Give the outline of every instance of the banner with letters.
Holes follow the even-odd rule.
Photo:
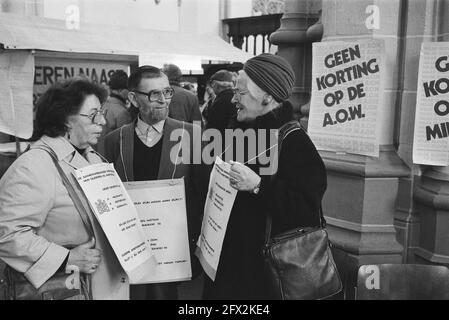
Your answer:
[[[190,280],[192,276],[189,245],[185,193],[184,179],[174,179],[172,180],[163,180],[132,182],[125,182],[124,184],[137,210],[144,232],[148,245],[155,256],[158,263],[154,273],[147,274],[145,278],[140,280],[139,283],[158,283],[176,281],[183,281]]]
[[[156,266],[156,260],[147,243],[137,211],[132,202],[112,164],[104,163],[91,165],[77,170],[74,173],[75,178],[83,191],[96,217],[111,245],[117,257],[123,268],[128,275],[131,283],[138,283],[150,274],[154,273]]]
[[[217,271],[223,243],[226,232],[227,226],[231,212],[236,196],[237,190],[230,186],[229,179],[230,164],[224,162],[217,156],[210,178],[207,197],[205,205],[201,231],[200,236],[197,243],[196,254],[206,274],[214,281]]]
[[[99,60],[68,59],[56,58],[37,57],[35,60],[34,75],[33,100],[33,105],[35,105],[38,99],[49,87],[57,82],[73,77],[83,76],[96,83],[106,85],[109,81],[112,74],[117,70],[122,70],[129,74],[129,64],[117,62],[110,62]]]
[[[383,91],[384,55],[385,49],[383,40],[361,40],[352,42],[337,41],[313,43],[312,86],[312,91],[308,127],[308,132],[318,150],[323,150],[364,155],[378,157],[379,152],[378,135],[378,111]]]
[[[418,78],[414,133],[413,152],[413,162],[417,164],[433,165],[438,166],[449,166],[449,42],[424,42],[421,47]]]

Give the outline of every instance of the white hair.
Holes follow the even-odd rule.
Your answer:
[[[262,100],[263,98],[267,93],[263,90],[256,84],[254,82],[247,74],[245,71],[241,70],[240,73],[246,78],[247,82],[246,82],[249,93],[258,100]]]

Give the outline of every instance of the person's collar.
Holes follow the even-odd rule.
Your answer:
[[[256,127],[269,129],[274,128],[278,128],[287,122],[293,119],[293,107],[289,101],[285,101],[275,108],[264,114],[256,118]]]
[[[140,117],[140,114],[137,118],[137,122],[136,125],[139,130],[139,131],[143,133],[148,131],[151,127],[152,128],[159,133],[162,133],[165,122],[165,119],[158,122],[152,125],[150,125],[143,121]]]
[[[63,136],[53,138],[45,135],[41,137],[40,142],[36,142],[36,144],[41,143],[51,148],[55,153],[59,161],[67,158],[69,155],[72,156],[76,150],[74,146]],[[85,149],[84,154],[93,151],[93,147],[89,146]]]
[[[79,148],[72,143],[72,145],[79,154],[83,155],[87,148]]]

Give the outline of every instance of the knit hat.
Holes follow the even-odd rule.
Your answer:
[[[277,55],[267,53],[263,53],[248,60],[242,68],[252,81],[263,90],[272,96],[278,102],[282,102],[288,99],[291,95],[293,86],[295,82],[295,75],[291,66],[287,60]]]
[[[127,89],[128,85],[128,77],[127,73],[122,70],[117,70],[111,75],[110,80],[108,84],[110,88],[110,89],[114,90],[123,89]]]

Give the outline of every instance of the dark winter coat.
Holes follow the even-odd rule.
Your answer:
[[[170,83],[175,92],[169,106],[169,117],[180,121],[184,121],[190,123],[197,121],[200,125],[202,120],[201,113],[199,107],[198,98],[191,92],[185,89],[174,83]]]
[[[259,194],[255,195],[249,192],[238,192],[229,220],[221,254],[215,282],[206,279],[204,299],[263,299],[268,298],[263,273],[263,260],[261,254],[261,249],[264,243],[264,239],[267,213],[271,213],[273,217],[273,227],[272,236],[294,228],[319,225],[319,212],[322,198],[326,189],[327,183],[325,167],[321,158],[315,147],[305,131],[301,129],[293,132],[287,136],[283,142],[279,160],[278,170],[276,176],[262,176]],[[272,129],[279,128],[292,119],[292,105],[286,101],[282,106],[258,118],[249,127],[260,129]],[[257,164],[248,166],[256,172],[259,172]]]
[[[206,118],[206,128],[212,128],[217,129],[223,132],[228,127],[231,120],[235,117],[236,113],[236,108],[232,101],[233,95],[233,91],[230,89],[225,89],[218,94],[210,106],[208,106]]]

